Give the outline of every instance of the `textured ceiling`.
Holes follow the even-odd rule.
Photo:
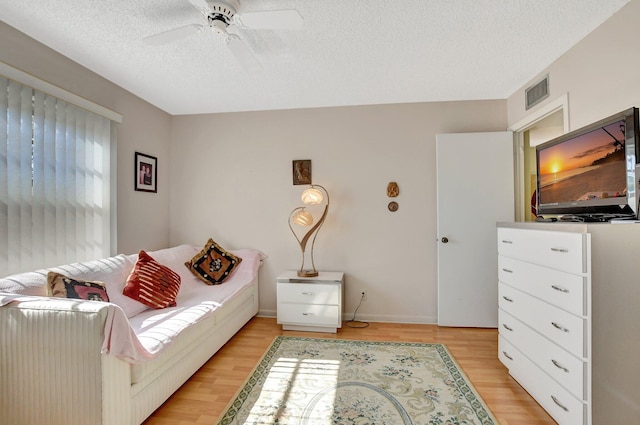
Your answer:
[[[186,0],[0,0],[0,19],[30,36],[171,114],[185,114],[370,104],[486,99],[505,99],[626,4],[629,0],[277,0],[242,0],[238,13],[296,8],[305,20],[302,31],[234,29],[263,67],[259,72],[246,72],[230,53],[221,37],[210,31],[200,32],[166,45],[148,47],[141,38],[174,28],[203,21],[201,14]]]

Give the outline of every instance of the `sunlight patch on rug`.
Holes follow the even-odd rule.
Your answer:
[[[403,343],[359,341],[278,336],[274,341],[219,421],[220,425],[278,424],[323,425],[372,424],[495,425],[498,423],[443,344]]]

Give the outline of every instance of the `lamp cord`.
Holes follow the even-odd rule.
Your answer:
[[[369,326],[369,322],[357,321],[355,320],[357,312],[361,305],[365,295],[364,291],[361,296],[361,298],[354,312],[353,318],[350,320],[345,322],[346,327],[357,328],[365,328]]]

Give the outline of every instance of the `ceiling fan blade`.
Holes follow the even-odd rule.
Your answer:
[[[246,70],[251,73],[255,73],[262,69],[262,67],[253,54],[237,35],[230,33],[226,39],[226,43],[229,49],[243,67]]]
[[[169,43],[184,38],[201,30],[203,26],[199,24],[191,24],[183,27],[176,28],[150,36],[144,37],[143,40],[146,44],[151,45],[161,45]]]
[[[190,3],[196,8],[200,10],[209,10],[209,6],[206,0],[189,0]]]
[[[301,30],[303,27],[304,20],[298,11],[294,9],[289,9],[285,10],[279,10],[256,12],[248,12],[240,14],[240,16],[236,15],[236,19],[239,21],[240,25],[249,29],[264,29],[287,30]]]

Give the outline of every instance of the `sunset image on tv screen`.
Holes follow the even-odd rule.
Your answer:
[[[626,196],[624,129],[624,120],[541,150],[538,152],[540,189],[540,204],[551,204],[591,200]]]

